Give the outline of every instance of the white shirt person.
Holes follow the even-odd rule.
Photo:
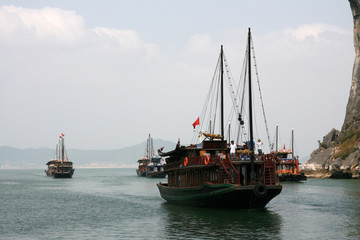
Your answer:
[[[258,142],[256,143],[258,151],[258,152],[260,155],[263,154],[262,149],[263,141],[262,143],[261,139],[258,139]]]
[[[234,141],[231,141],[230,148],[230,155],[232,160],[235,160],[236,147],[237,147],[235,143],[234,145]]]

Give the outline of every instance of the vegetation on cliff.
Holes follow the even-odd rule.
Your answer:
[[[359,148],[358,146],[360,141],[360,133],[359,129],[349,128],[349,129],[345,131],[343,135],[339,137],[338,144],[337,146],[339,150],[335,155],[335,159],[339,157],[344,160],[344,159],[348,158],[350,154],[355,152],[360,149]],[[356,156],[358,159],[359,155],[360,154],[355,154],[358,156]]]

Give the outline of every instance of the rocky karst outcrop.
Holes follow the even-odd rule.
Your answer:
[[[324,137],[322,142],[319,141],[319,148],[313,151],[309,160],[302,167],[308,177],[315,177],[348,178],[359,178],[360,166],[359,168],[360,156],[360,0],[349,0],[354,22],[354,44],[356,56],[354,62],[351,87],[344,122],[341,131],[333,129]]]
[[[341,132],[333,128],[326,136],[324,136],[322,141],[319,141],[319,148],[314,151],[311,155],[310,160],[305,163],[302,168],[305,173],[308,177],[325,178],[359,178],[359,173],[360,141],[353,141],[354,138],[352,137],[342,143],[340,142],[341,136]]]

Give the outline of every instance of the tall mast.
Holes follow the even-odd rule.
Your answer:
[[[279,127],[276,123],[276,145],[275,152],[279,151],[278,150],[278,148],[279,142],[278,144],[279,131]]]
[[[150,136],[151,146],[151,153],[150,154],[151,158],[150,159],[154,158],[153,157],[154,149],[153,144],[153,140]]]
[[[292,154],[293,164],[291,170],[292,168],[292,173],[294,174],[295,169],[296,165],[296,161],[294,153],[294,131],[292,128]]]
[[[64,139],[62,135],[61,140],[61,153],[62,157],[61,155],[61,160],[64,161],[65,150],[64,147]]]
[[[251,79],[251,36],[250,27],[248,30],[248,66],[249,86],[249,111],[250,131],[250,140],[249,144],[250,148],[251,155],[250,153],[251,163],[251,172],[250,176],[252,181],[256,176],[255,177],[254,166],[254,149],[253,130],[253,125],[252,106],[252,98]]]
[[[292,157],[293,159],[295,155],[294,154],[294,131],[292,128]]]
[[[231,125],[229,122],[229,126],[228,135],[229,133],[228,139],[230,145],[231,139],[231,134],[230,136],[231,132]]]
[[[212,133],[214,132],[212,132],[211,123],[211,119],[209,122],[209,132]]]
[[[58,156],[58,144],[56,144],[55,160],[56,158],[58,160],[59,159]]]
[[[220,67],[221,67],[220,71],[221,77],[221,131],[222,141],[224,141],[224,113],[223,115],[224,109],[224,104],[223,87],[223,45],[221,45],[221,63]],[[223,144],[222,145],[223,147]]]
[[[150,133],[147,140],[147,151],[146,149],[147,153],[147,157],[146,155],[147,159],[150,159]]]
[[[57,155],[58,153],[58,160],[61,160],[61,136],[58,141],[58,148],[57,151],[58,149]]]

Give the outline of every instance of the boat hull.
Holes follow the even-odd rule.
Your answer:
[[[136,170],[137,176],[142,177],[146,177],[146,171],[141,171],[137,170],[137,172]]]
[[[253,186],[244,186],[229,184],[207,184],[197,187],[168,187],[167,184],[158,183],[157,185],[159,189],[161,197],[168,201],[170,203],[200,207],[223,208],[230,208],[249,209],[264,208],[268,202],[279,194],[282,189],[282,185],[273,185],[267,186],[260,184]]]
[[[147,172],[146,175],[146,177],[151,178],[165,178],[167,174],[163,172]]]
[[[45,171],[46,175],[51,177],[54,176],[55,172],[54,171],[46,170]]]
[[[72,171],[64,172],[56,172],[58,171],[45,170],[46,175],[51,177],[58,178],[72,178],[72,176],[74,172],[75,169],[70,170]]]
[[[73,172],[74,170],[67,172],[57,172],[53,174],[54,178],[72,178]]]
[[[300,173],[302,174],[279,174],[278,176],[280,181],[282,182],[286,181],[295,182],[307,181],[307,178],[304,173]]]

